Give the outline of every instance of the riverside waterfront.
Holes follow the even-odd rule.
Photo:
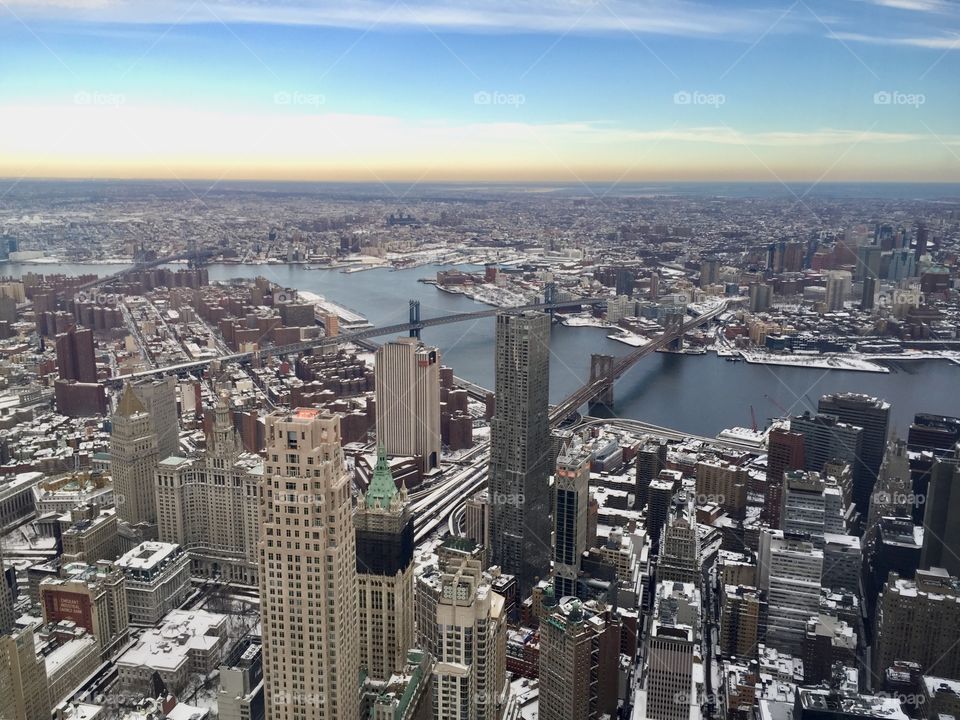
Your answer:
[[[815,408],[818,398],[827,392],[850,391],[878,395],[893,403],[893,428],[904,437],[915,412],[960,415],[960,365],[936,360],[887,364],[893,372],[882,374],[726,362],[712,353],[696,356],[657,353],[640,361],[615,386],[615,413],[620,416],[637,419],[699,435],[714,435],[726,427],[751,425],[751,404],[761,426],[767,418],[782,415],[781,407],[794,414]],[[358,312],[378,326],[406,321],[409,299],[420,299],[422,318],[477,309],[485,307],[461,295],[442,292],[417,280],[450,266],[425,266],[398,271],[382,268],[346,274],[337,270],[310,270],[301,265],[248,265],[216,264],[209,267],[211,281],[261,275],[278,284],[313,292]],[[554,326],[551,339],[550,400],[562,399],[587,379],[591,352],[622,356],[633,348],[607,338],[608,329]],[[485,387],[493,388],[494,320],[490,318],[424,329],[423,340],[440,347],[444,363],[452,366],[458,375]],[[108,265],[0,263],[0,275],[19,276],[27,272],[76,274],[117,271],[123,265]]]

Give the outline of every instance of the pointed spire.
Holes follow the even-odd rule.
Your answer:
[[[126,383],[122,394],[117,406],[116,414],[125,417],[129,417],[137,413],[143,413],[147,412],[145,407],[134,391],[131,383]]]
[[[366,493],[366,504],[368,508],[377,508],[388,509],[397,491],[396,485],[391,472],[384,447],[379,445],[377,461],[372,478]]]

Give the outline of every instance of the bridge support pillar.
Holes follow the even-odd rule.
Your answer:
[[[680,352],[683,348],[683,332],[684,316],[679,314],[669,316],[665,328],[666,333],[676,335],[667,345],[667,349],[673,352]]]
[[[589,401],[588,405],[591,413],[596,408],[611,410],[614,406],[613,383],[614,379],[611,375],[612,367],[615,360],[614,356],[602,354],[591,354],[590,381],[592,383],[603,378],[607,378],[601,390],[596,397]]]
[[[409,302],[409,322],[418,326],[410,328],[409,335],[412,338],[421,339],[421,328],[417,325],[421,322],[420,313],[420,301],[411,299]]]

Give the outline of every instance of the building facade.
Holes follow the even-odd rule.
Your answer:
[[[462,560],[447,569],[440,581],[441,592],[437,605],[437,655],[434,670],[434,717],[449,720],[498,720],[507,694],[506,675],[506,629],[503,609],[504,599],[494,592],[476,560]]]
[[[425,346],[413,338],[401,338],[381,345],[375,353],[376,430],[378,441],[390,456],[413,456],[418,458],[422,472],[428,472],[439,467],[441,451],[440,402],[440,354],[438,348]]]
[[[359,604],[360,663],[368,678],[384,681],[404,667],[408,650],[413,646],[414,620],[414,583],[413,574],[414,524],[405,487],[398,491],[390,470],[385,451],[381,448],[371,482],[365,494],[360,496],[354,518],[356,533],[356,563]]]
[[[760,538],[758,571],[760,575],[760,588],[766,592],[768,605],[766,645],[796,656],[801,654],[808,619],[819,612],[821,581],[823,562],[823,551],[818,549],[804,536],[786,536],[780,531],[763,531]]]
[[[52,707],[44,659],[37,656],[33,631],[29,628],[16,630],[9,634],[0,634],[0,686],[3,690],[2,703],[3,718],[13,720],[50,720]]]
[[[551,447],[549,429],[549,372],[550,318],[548,314],[532,312],[519,315],[498,315],[496,319],[496,347],[495,367],[496,405],[491,427],[491,456],[488,488],[490,492],[492,561],[504,571],[517,577],[522,598],[528,596],[539,579],[546,579],[550,569],[549,479]]]
[[[157,513],[154,477],[158,461],[158,441],[153,422],[148,411],[134,391],[132,385],[126,384],[115,412],[111,418],[110,454],[115,496],[120,520],[131,528],[140,540],[157,540]]]
[[[359,717],[359,676],[360,671],[355,531],[352,518],[351,474],[345,469],[338,418],[308,408],[289,412],[276,411],[266,417],[266,463],[263,486],[264,508],[260,544],[260,585],[266,715],[273,720],[332,720]]]
[[[191,458],[169,456],[157,463],[156,492],[159,536],[162,541],[180,544],[190,556],[192,575],[248,585],[258,585],[257,545],[259,534],[261,513],[259,492],[263,474],[263,462],[259,457],[244,452],[238,435],[231,420],[226,398],[221,396],[217,402],[213,427],[206,451]]]
[[[654,720],[689,720],[699,708],[701,691],[695,678],[694,667],[700,632],[700,594],[692,584],[662,582],[657,585],[652,622],[647,641],[648,664],[646,710],[644,717]]]
[[[126,577],[127,604],[131,625],[152,626],[159,622],[167,613],[176,608],[186,599],[190,585],[189,557],[179,545],[150,541],[141,544],[128,552],[116,561],[115,565]]]
[[[564,447],[557,459],[554,492],[554,553],[553,551],[555,597],[577,596],[577,579],[580,568],[580,559],[587,546],[587,519],[589,500],[589,485],[591,453],[585,450],[579,438],[575,438]]]
[[[921,557],[921,568],[941,567],[955,577],[960,577],[960,524],[957,520],[960,509],[960,458],[936,458],[931,470],[925,507],[923,545]]]
[[[45,624],[55,623],[65,620],[71,621],[91,634],[97,640],[102,660],[108,660],[127,642],[129,623],[125,575],[109,563],[99,563],[96,567],[78,563],[64,567],[59,578],[48,578],[41,581],[39,587],[40,602]]]

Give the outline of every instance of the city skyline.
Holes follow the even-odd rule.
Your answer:
[[[960,9],[939,0],[876,0],[835,3],[743,3],[721,10],[703,3],[541,2],[523,4],[352,3],[344,7],[314,7],[290,0],[278,4],[146,2],[139,3],[8,0],[0,8],[0,39],[13,72],[0,78],[0,106],[6,131],[0,141],[0,176],[21,177],[395,181],[635,181],[732,180],[777,182],[870,180],[947,182],[960,180],[960,138],[951,122],[958,108],[950,80],[956,75]]]

